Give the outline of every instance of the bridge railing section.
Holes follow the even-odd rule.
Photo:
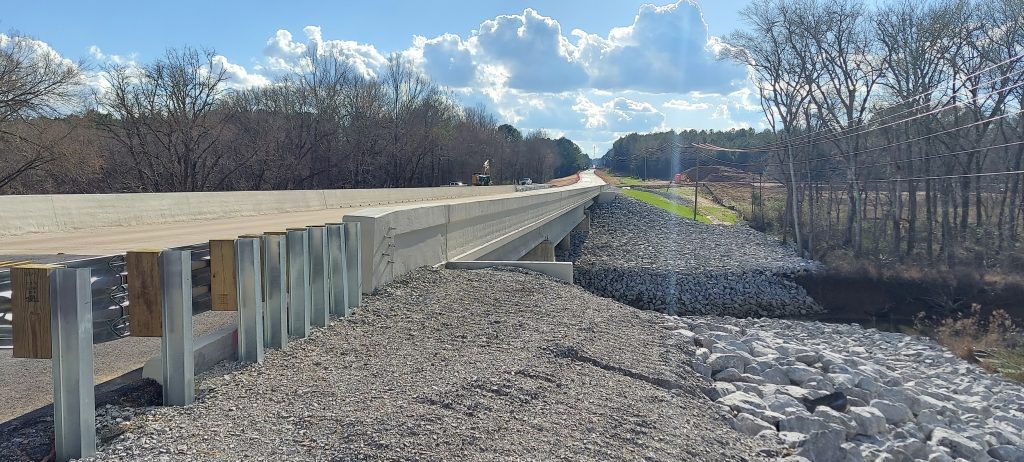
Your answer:
[[[363,234],[363,291],[370,292],[399,277],[423,266],[434,266],[451,260],[474,260],[573,209],[586,206],[600,194],[604,185],[581,185],[517,193],[491,198],[445,204],[367,209],[345,216],[345,221],[362,223]]]
[[[326,327],[332,316],[349,316],[361,302],[360,223],[335,223],[221,240],[173,249],[131,251],[124,255],[85,259],[58,265],[22,265],[3,272],[0,280],[7,341],[12,344],[14,358],[52,359],[54,375],[54,423],[57,461],[86,457],[96,451],[93,342],[115,340],[125,335],[161,338],[161,362],[164,405],[187,405],[194,400],[195,349],[192,317],[207,310],[237,311],[237,342],[230,356],[246,362],[261,362],[265,347],[283,349],[290,339],[307,337],[313,327]]]

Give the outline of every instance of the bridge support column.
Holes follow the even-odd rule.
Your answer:
[[[562,240],[560,240],[556,246],[556,250],[559,252],[568,252],[571,247],[571,234],[567,234]]]
[[[584,212],[584,217],[582,221],[578,224],[576,226],[573,230],[573,232],[590,232],[591,222],[590,211],[588,210]]]
[[[521,258],[518,260],[523,261],[539,261],[554,262],[555,260],[554,245],[550,240],[544,240],[533,249]]]

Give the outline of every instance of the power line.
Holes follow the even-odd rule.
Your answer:
[[[864,121],[854,126],[847,127],[836,132],[836,134],[856,129],[862,127],[867,124],[877,122],[892,117],[919,109],[931,105],[927,104],[919,104],[918,106],[912,107],[900,112],[883,116],[876,120]],[[1024,58],[1024,53],[1003,61],[971,74],[966,75],[961,79],[968,79],[995,68],[1019,59]],[[996,81],[1004,79],[1024,71],[1024,69],[1020,69],[994,78],[971,87],[965,87],[963,88],[973,90]],[[935,92],[936,90],[932,89],[891,105],[890,108],[899,106]],[[827,128],[823,128],[816,131],[795,137],[790,140],[790,142],[797,140],[802,142],[801,138],[810,138],[817,137],[818,134],[830,130]],[[784,142],[778,142],[753,148],[754,151],[773,150],[785,146]],[[963,102],[966,102],[983,97],[987,97],[1004,90],[998,90],[993,92],[974,97]],[[950,107],[958,106],[963,103],[960,103]]]
[[[944,134],[985,123],[1006,118],[1012,115],[1024,113],[1024,110],[1008,113],[998,116],[992,117],[962,126],[956,127],[941,131],[932,133],[914,138],[872,148],[865,149],[843,154],[838,154],[819,158],[793,161],[793,164],[800,164],[832,159],[851,158],[855,155],[893,147],[929,138],[935,136]],[[723,148],[708,144],[693,144],[698,148],[721,152],[746,152],[727,148]]]

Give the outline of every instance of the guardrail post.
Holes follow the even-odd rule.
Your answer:
[[[352,310],[360,305],[361,301],[363,283],[362,278],[362,236],[361,223],[355,222],[345,222],[345,241],[346,265],[349,270],[347,273],[348,278],[347,303],[346,315],[351,314]]]
[[[163,402],[165,406],[181,406],[194,402],[194,360],[192,311],[192,264],[190,251],[166,250],[160,253],[160,273],[163,322],[162,335]]]
[[[309,261],[310,299],[312,316],[310,321],[312,325],[323,327],[328,326],[329,316],[328,312],[331,295],[329,291],[330,287],[330,268],[327,228],[323,226],[309,226],[308,230],[309,242]]]
[[[238,323],[238,360],[244,362],[262,362],[264,357],[263,330],[263,311],[262,288],[260,270],[260,249],[259,238],[240,238],[235,241],[235,264],[236,286],[239,318]]]
[[[93,323],[91,281],[91,269],[67,269],[61,268],[52,270],[49,276],[49,292],[53,362],[55,451],[58,462],[94,455],[96,449],[93,341]]]
[[[311,327],[310,321],[311,315],[310,296],[309,255],[309,242],[307,229],[300,228],[287,230],[288,284],[288,333],[294,337],[303,338],[309,335]]]
[[[327,224],[327,238],[329,257],[330,291],[330,313],[336,316],[345,316],[348,311],[348,291],[350,290],[348,273],[353,270],[348,267],[346,260],[347,256],[345,245],[345,226],[340,223]]]
[[[235,239],[217,239],[209,241],[210,257],[211,295],[211,306],[213,311],[234,311],[238,309],[237,288],[236,276]]]
[[[51,311],[50,288],[51,282],[50,275],[58,266],[32,264],[10,269],[11,287],[11,299],[13,358],[51,359],[53,342]]]
[[[128,275],[128,292],[129,334],[134,337],[160,337],[163,333],[163,309],[160,268],[160,250],[152,249],[130,251],[126,252],[126,268]]]
[[[288,341],[287,296],[285,232],[275,232],[262,235],[264,292],[265,307],[263,320],[264,326],[264,342],[267,348],[285,349]]]

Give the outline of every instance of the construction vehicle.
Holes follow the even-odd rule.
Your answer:
[[[472,178],[471,184],[474,186],[488,186],[491,184],[490,171],[490,161],[486,160],[483,165],[483,173],[473,173]]]
[[[478,173],[474,173],[472,176],[472,186],[489,186],[491,181],[490,175]]]

